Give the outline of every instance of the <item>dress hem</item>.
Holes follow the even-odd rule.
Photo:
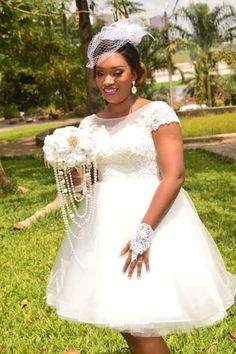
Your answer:
[[[195,329],[203,327],[208,327],[216,324],[223,320],[227,315],[227,311],[234,303],[234,299],[225,305],[225,306],[217,315],[208,317],[204,319],[195,321],[180,320],[171,322],[165,321],[130,323],[120,323],[114,324],[107,322],[97,322],[89,320],[81,319],[75,319],[75,318],[66,316],[63,312],[59,310],[57,305],[53,301],[53,295],[48,295],[47,304],[55,309],[58,316],[63,320],[73,323],[84,324],[88,324],[103,328],[107,328],[139,336],[150,337],[166,335],[173,333],[182,332],[189,332]]]

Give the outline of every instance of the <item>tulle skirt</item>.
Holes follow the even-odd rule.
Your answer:
[[[210,325],[226,317],[226,311],[233,303],[236,290],[236,277],[226,271],[221,255],[215,243],[202,223],[187,193],[181,189],[174,203],[155,231],[150,251],[150,272],[143,269],[141,278],[137,280],[136,273],[129,279],[122,271],[126,257],[119,257],[120,252],[133,234],[144,215],[148,207],[159,182],[155,177],[148,178],[114,178],[98,183],[96,199],[97,203],[95,214],[91,222],[79,230],[75,223],[72,227],[78,238],[72,238],[73,246],[78,259],[73,256],[67,234],[62,244],[49,278],[46,293],[47,303],[55,308],[60,317],[67,320],[92,324],[103,327],[107,327],[139,336],[159,336],[175,331],[188,331],[194,328]],[[85,208],[82,202],[80,209]]]

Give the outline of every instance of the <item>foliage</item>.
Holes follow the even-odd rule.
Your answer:
[[[230,75],[229,75],[225,78],[223,83],[224,93],[224,99],[226,104],[235,104],[236,106],[236,71],[234,74]]]
[[[184,48],[191,48],[189,42],[184,39],[178,38],[172,38],[171,33],[173,30],[173,25],[171,22],[167,22],[163,28],[161,29],[149,27],[147,29],[151,36],[145,36],[140,45],[139,46],[139,50],[142,61],[147,65],[147,76],[148,78],[147,85],[141,88],[140,94],[149,99],[159,99],[167,101],[170,101],[170,95],[172,98],[172,91],[173,83],[169,83],[169,87],[167,90],[163,85],[161,92],[157,92],[155,88],[155,70],[167,70],[169,74],[169,79],[177,70],[181,76],[182,82],[185,82],[184,74],[180,68],[175,63],[174,59],[174,55],[180,50]],[[168,102],[171,104],[174,102]]]
[[[230,68],[236,69],[236,51],[235,49],[227,48],[223,49],[225,50],[220,49],[218,50],[214,53],[215,57],[215,60],[218,61],[222,60],[226,62]]]
[[[16,104],[12,103],[11,104],[5,105],[3,108],[2,113],[5,119],[13,118],[15,117],[19,117],[20,113],[18,108]]]
[[[219,5],[211,10],[207,4],[197,3],[181,9],[176,13],[175,18],[177,24],[175,26],[175,35],[178,35],[187,40],[193,45],[193,49],[191,55],[194,61],[195,71],[195,76],[193,80],[189,80],[188,85],[188,89],[196,98],[199,103],[205,103],[207,102],[210,107],[216,103],[215,98],[219,92],[221,96],[221,89],[219,85],[217,87],[216,82],[219,77],[219,73],[217,71],[217,62],[225,56],[226,58],[226,52],[222,48],[216,56],[215,51],[223,41],[232,40],[236,35],[235,25],[236,23],[236,13],[235,8],[229,5]],[[212,75],[212,71],[217,72],[216,76]],[[185,28],[181,23],[186,23]]]
[[[106,2],[112,6],[113,12],[114,21],[117,21],[122,18],[128,18],[130,14],[134,14],[146,11],[143,8],[143,4],[137,2],[125,0],[109,0]]]
[[[65,19],[66,8],[71,2],[67,0],[59,0],[55,1],[41,0],[36,3],[31,0],[24,1],[16,0],[9,0],[1,2],[0,9],[1,20],[0,27],[0,38],[1,54],[0,61],[1,83],[2,88],[0,98],[0,104],[3,105],[14,103],[18,105],[19,109],[25,111],[28,107],[42,106],[46,106],[53,103],[57,106],[62,108],[66,111],[72,109],[73,106],[85,100],[84,73],[81,66],[81,50],[77,45],[80,41],[78,31],[75,31],[75,20],[73,16]]]
[[[95,109],[98,111],[102,105],[102,101],[97,88],[94,80],[93,71],[85,68],[85,65],[87,61],[87,49],[93,35],[93,29],[91,23],[89,14],[91,10],[95,10],[95,2],[91,1],[89,5],[87,0],[76,0],[75,3],[76,3],[78,18],[78,26],[80,31],[81,37],[81,41],[80,45],[82,54],[82,60],[84,67],[83,71],[86,73],[85,85],[86,87],[86,107],[88,113],[93,113]],[[97,30],[101,24],[101,20],[96,26]]]
[[[12,229],[13,223],[27,217],[52,200],[56,192],[52,171],[45,168],[41,159],[32,156],[21,158],[4,158],[3,162],[7,174],[14,177],[19,185],[30,187],[30,193],[24,194],[13,194],[1,199],[0,208],[0,223],[2,268],[0,284],[1,288],[1,307],[2,313],[0,333],[1,337],[1,352],[5,354],[15,353],[20,354],[37,353],[58,354],[75,348],[83,354],[125,354],[121,349],[125,346],[124,340],[117,332],[107,329],[99,329],[91,325],[70,323],[59,319],[54,310],[45,304],[45,290],[48,276],[64,234],[61,218],[59,211],[50,214],[41,219],[29,229],[18,231]],[[186,179],[185,188],[190,193],[203,221],[216,241],[229,271],[236,273],[235,262],[235,226],[234,217],[235,209],[234,196],[232,192],[236,182],[235,163],[212,154],[200,151],[186,151]],[[197,330],[187,334],[172,334],[166,337],[172,354],[184,353],[193,354],[203,352],[214,342],[218,353],[234,354],[234,344],[227,334],[233,329],[235,306],[229,310],[229,316],[217,325]]]

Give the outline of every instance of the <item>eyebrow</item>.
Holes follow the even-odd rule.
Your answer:
[[[120,65],[118,66],[113,66],[112,69],[123,68],[127,67],[125,66]],[[96,65],[96,69],[105,69],[103,67],[97,66]]]

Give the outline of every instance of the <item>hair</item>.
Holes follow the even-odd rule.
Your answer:
[[[135,81],[137,86],[139,86],[143,84],[146,78],[147,72],[147,70],[145,64],[140,61],[140,56],[138,51],[131,43],[127,43],[122,47],[117,50],[117,52],[121,54],[125,59],[129,65],[131,69],[137,76],[136,80]]]
[[[119,53],[124,57],[132,71],[137,77],[135,81],[136,85],[137,86],[141,86],[144,82],[146,78],[147,72],[147,70],[145,64],[140,61],[140,56],[138,50],[132,44],[128,42],[121,47],[114,51]],[[109,51],[107,44],[108,44],[108,41],[106,41],[106,45],[104,48],[104,42],[100,43],[96,49],[95,52],[99,53],[99,56]],[[109,41],[112,48],[112,44],[117,41]],[[95,76],[95,71],[96,65],[94,68],[94,78]]]

